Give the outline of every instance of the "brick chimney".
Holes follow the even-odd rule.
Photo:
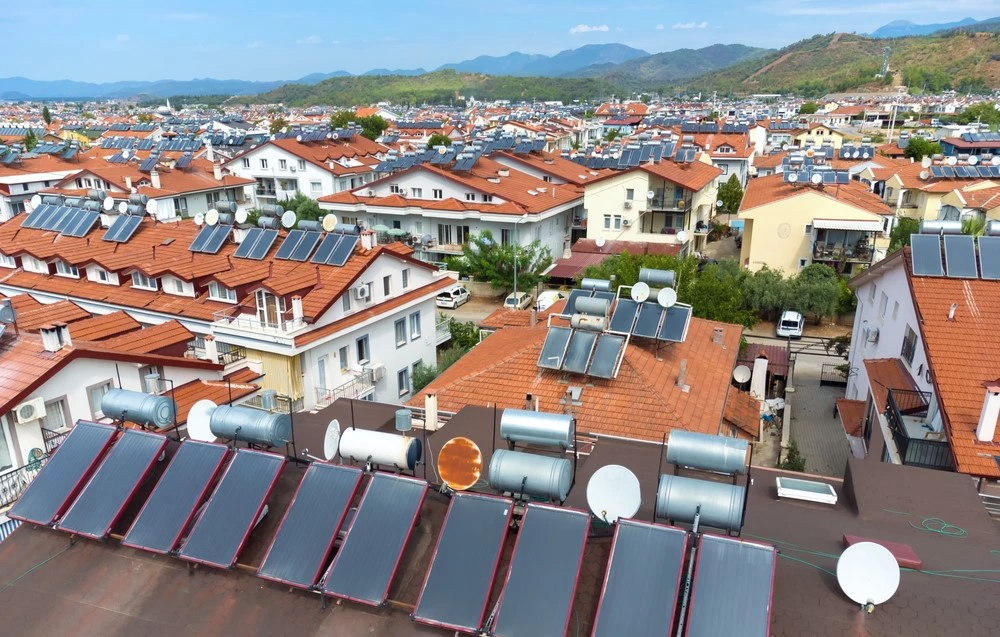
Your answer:
[[[976,436],[978,441],[983,442],[992,442],[994,438],[1000,414],[1000,380],[996,380],[985,384],[986,393],[976,430]]]
[[[686,384],[686,377],[688,366],[688,360],[683,358],[680,362],[678,372],[676,384],[677,386],[682,392],[687,393],[690,391],[690,386]]]

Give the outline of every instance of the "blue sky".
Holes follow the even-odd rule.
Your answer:
[[[1000,0],[724,0],[676,1],[585,0],[544,2],[536,0],[448,0],[360,2],[329,0],[266,1],[256,0],[175,0],[153,3],[112,0],[35,0],[7,5],[0,14],[0,28],[17,36],[14,53],[0,57],[0,77],[20,75],[36,79],[68,79],[91,81],[182,79],[205,77],[264,80],[297,78],[312,72],[363,71],[374,68],[431,68],[480,55],[501,55],[514,51],[549,54],[591,43],[620,42],[655,53],[685,47],[695,48],[719,42],[779,47],[811,35],[836,31],[867,32],[898,18],[925,23],[1000,16]]]

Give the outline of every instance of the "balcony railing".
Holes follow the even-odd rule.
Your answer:
[[[680,196],[678,197],[655,197],[650,200],[649,206],[650,210],[664,210],[679,211],[690,210],[692,203],[692,196]]]
[[[437,323],[435,328],[436,336],[436,345],[440,345],[450,340],[451,336],[449,326],[450,320],[445,320]]]
[[[40,470],[46,463],[49,457],[47,454],[38,459],[30,462],[26,465],[0,474],[0,508],[6,507],[14,503],[21,495]]]
[[[224,365],[228,365],[245,360],[247,356],[245,347],[237,346],[224,343],[217,343],[217,349],[219,356],[219,362]]]
[[[358,377],[351,379],[335,388],[325,388],[319,387],[315,388],[316,396],[316,408],[322,408],[328,406],[340,398],[357,399],[375,390],[375,383],[374,370],[365,369]]]
[[[41,428],[47,454],[53,452],[70,433],[70,429],[66,428],[65,431],[53,431],[43,427]]]
[[[233,307],[213,313],[213,318],[215,322],[224,326],[247,331],[271,334],[288,334],[304,328],[307,324],[302,318],[288,318],[290,312],[285,312],[275,321],[270,320],[264,321],[260,319],[255,306],[238,305]]]
[[[889,389],[885,416],[902,464],[926,468],[953,471],[954,467],[950,446],[943,431],[935,431],[927,421],[931,397],[927,392]]]

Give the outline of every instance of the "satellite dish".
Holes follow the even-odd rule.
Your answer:
[[[246,222],[248,217],[248,213],[247,213],[246,209],[238,209],[235,213],[235,220],[238,224],[242,224]]]
[[[992,158],[991,157],[990,164],[993,166],[1000,166],[1000,157],[996,156]]]
[[[975,155],[970,155],[967,161],[968,165],[975,165],[977,164],[979,160],[977,156]]]
[[[682,230],[677,232],[675,236],[678,242],[683,243],[687,242],[689,238],[687,231]]]
[[[120,214],[124,214],[126,213],[128,208],[128,203],[125,201],[121,201],[118,206],[118,210]]]
[[[483,457],[480,449],[471,439],[464,437],[457,437],[451,439],[443,445],[437,456],[437,470],[442,481],[455,491],[463,491],[472,487],[478,482],[482,474],[483,464]]]
[[[197,213],[194,217],[194,222],[198,227],[202,226],[205,222],[205,215],[202,213]]]
[[[716,201],[716,207],[719,208],[723,207],[724,205],[724,201],[720,199]]]
[[[807,149],[805,153],[806,157],[813,157],[815,154],[815,150],[811,147]]]
[[[204,217],[205,223],[209,226],[213,226],[217,224],[219,219],[219,211],[213,208],[206,212]]]
[[[281,217],[281,223],[284,228],[290,228],[294,226],[296,222],[296,215],[294,211],[289,210],[284,212]]]
[[[810,181],[814,184],[818,185],[822,183],[823,182],[823,178],[821,174],[817,173],[815,173],[810,177]]]
[[[340,437],[341,430],[339,420],[333,419],[328,425],[324,437],[324,458],[328,461],[332,461],[337,456],[339,447]]]
[[[303,141],[303,136],[300,134],[296,136],[296,141],[301,142]]]
[[[789,147],[789,144],[787,143],[783,143],[781,147],[782,149],[787,151]]]
[[[149,199],[145,205],[145,209],[148,215],[155,215],[157,208],[157,201],[153,199]]]
[[[443,146],[441,146],[438,150],[438,154],[443,155],[447,153],[447,147]]]
[[[596,471],[588,482],[586,495],[589,508],[596,517],[609,524],[615,523],[621,518],[630,518],[635,516],[641,504],[640,484],[638,478],[626,467],[619,465],[606,465]]]
[[[845,595],[871,612],[875,605],[884,603],[894,595],[898,588],[900,580],[900,569],[895,557],[886,547],[873,542],[860,542],[847,548],[841,555],[837,563],[837,580]]]
[[[745,365],[740,365],[733,369],[732,377],[738,384],[744,384],[750,380],[752,375],[751,369]]]
[[[112,197],[108,196],[103,200],[103,204],[102,206],[105,211],[111,211],[114,206],[114,201]]]
[[[600,238],[596,239],[595,243],[598,248],[602,248],[604,247],[606,243],[606,239],[603,237],[598,237]]]
[[[921,163],[922,167],[927,168],[928,168],[932,165],[933,161],[931,157],[930,156],[926,156],[922,158]]]
[[[657,301],[660,306],[666,308],[674,306],[677,301],[677,292],[672,288],[664,288],[659,290],[657,297]]]
[[[946,162],[948,166],[953,166],[957,164],[957,158],[953,156],[950,156],[946,158]]]
[[[631,289],[631,296],[632,300],[638,303],[644,302],[649,298],[650,292],[649,284],[639,281]]]
[[[798,176],[796,173],[792,173],[788,175],[788,181],[792,183],[794,183],[798,181]]]
[[[42,199],[40,195],[36,194],[31,197],[30,202],[33,208],[37,208],[42,204]]]
[[[130,156],[130,151],[126,149],[125,149],[121,151],[121,155],[123,159],[128,159]]]
[[[927,180],[929,177],[929,172],[925,170],[921,172],[919,176],[921,180]]]
[[[655,196],[655,191],[651,190],[647,192],[647,199],[652,200]]]
[[[332,232],[338,224],[337,218],[332,214],[328,214],[323,217],[322,222],[322,226],[325,232]]]
[[[203,399],[196,402],[191,408],[188,415],[187,426],[188,437],[194,440],[206,442],[212,442],[216,440],[216,436],[211,432],[211,418],[217,406],[212,400]]]

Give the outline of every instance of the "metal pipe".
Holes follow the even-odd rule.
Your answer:
[[[695,516],[692,532],[689,536],[692,543],[682,599],[677,629],[674,634],[678,637],[684,633],[684,627],[691,590],[693,582],[693,576],[698,546],[698,530],[700,514],[700,505]]]

